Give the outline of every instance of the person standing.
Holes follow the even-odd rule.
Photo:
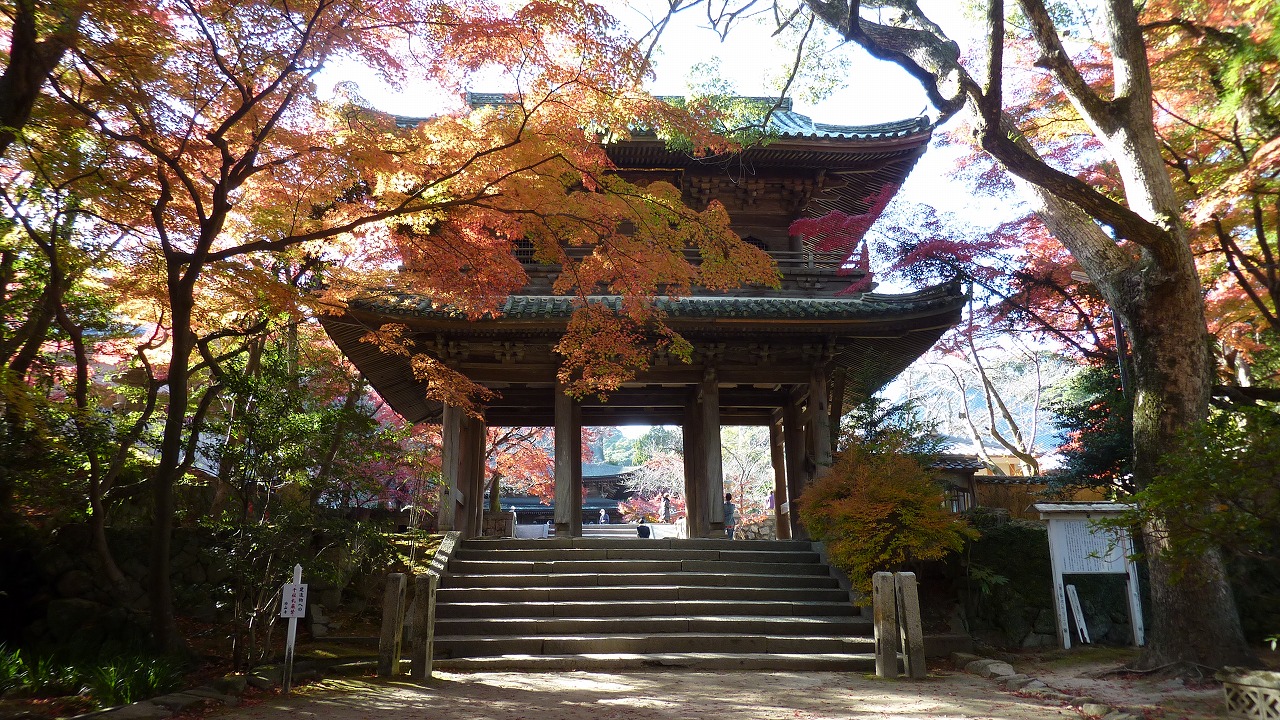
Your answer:
[[[665,494],[661,497],[660,508],[660,521],[663,523],[669,523],[671,520],[671,505],[669,496]]]
[[[609,514],[605,508],[601,508],[599,515],[599,524],[610,524],[610,519]]]
[[[724,525],[727,538],[733,540],[736,523],[736,506],[732,501],[732,497],[731,493],[726,493],[724,499]]]

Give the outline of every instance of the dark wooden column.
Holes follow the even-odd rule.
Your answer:
[[[786,505],[788,497],[787,478],[784,444],[784,438],[782,412],[778,411],[774,413],[769,426],[771,461],[774,473],[774,512],[776,535],[777,539],[791,539],[789,511],[783,509]]]
[[[690,388],[689,400],[686,406],[682,437],[684,465],[684,481],[686,509],[686,527],[688,538],[703,537],[708,533],[706,508],[705,477],[706,464],[702,456],[704,449],[701,420],[698,408],[698,388]]]
[[[844,409],[844,397],[846,389],[846,368],[838,367],[832,371],[832,380],[829,394],[830,400],[830,425],[832,448],[837,448],[841,432],[840,422],[842,418]]]
[[[484,505],[483,498],[485,487],[485,462],[486,428],[484,421],[478,417],[466,416],[464,439],[466,446],[466,474],[469,489],[467,493],[468,502],[467,507],[470,526],[470,538],[482,535],[484,530],[483,521]]]
[[[705,465],[705,489],[707,501],[706,512],[709,537],[725,537],[723,467],[719,398],[719,389],[715,370],[710,368],[705,371],[699,390],[699,411],[701,422],[702,458]],[[742,503],[739,497],[736,503]]]
[[[562,385],[557,385],[554,398],[555,498],[554,517],[557,537],[580,537],[582,533],[582,426],[580,404],[565,393]]]
[[[461,495],[460,487],[463,447],[461,443],[462,421],[465,416],[461,409],[446,404],[443,409],[442,428],[442,449],[441,453],[443,486],[440,492],[440,503],[437,518],[437,526],[440,531],[458,530],[457,504]]]
[[[834,446],[831,408],[827,370],[824,365],[818,365],[813,370],[810,381],[808,414],[813,428],[813,447],[816,470],[815,477],[832,466]]]
[[[809,475],[804,422],[802,403],[804,399],[805,386],[801,385],[793,388],[788,397],[783,409],[783,430],[788,491],[789,520],[791,535],[794,539],[809,539],[800,522],[800,512],[796,501],[804,489]]]

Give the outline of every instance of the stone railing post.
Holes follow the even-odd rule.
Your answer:
[[[436,608],[436,593],[440,579],[434,572],[415,577],[415,595],[413,627],[411,678],[417,681],[428,681],[432,675],[435,612]]]
[[[896,612],[896,604],[894,576],[888,572],[876,572],[872,579],[872,597],[876,676],[886,678],[898,678],[898,657],[897,648],[899,640]]]
[[[927,676],[924,644],[916,578],[913,572],[899,572],[894,575],[902,648],[906,673],[910,678],[921,679]]]
[[[378,677],[393,677],[399,673],[400,668],[406,589],[406,576],[402,573],[389,573],[387,579],[387,585],[384,595],[382,629],[380,637],[377,673]]]

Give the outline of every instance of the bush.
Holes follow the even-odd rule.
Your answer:
[[[848,573],[855,589],[869,596],[873,572],[893,570],[915,561],[938,560],[963,549],[965,538],[976,537],[965,521],[943,508],[943,491],[916,458],[897,452],[902,444],[879,442],[873,445],[852,443],[841,452],[831,470],[813,483],[798,500],[801,522],[812,537],[827,544],[830,561]]]
[[[184,664],[179,660],[136,653],[117,655],[87,656],[69,659],[55,655],[40,655],[24,651],[10,650],[0,645],[0,694],[39,698],[50,698],[83,694],[86,690],[96,706],[103,707],[126,704],[168,693],[181,687],[184,679]]]
[[[184,666],[171,658],[139,656],[125,656],[111,659],[89,671],[86,684],[93,699],[102,706],[113,706],[127,704],[169,693],[180,688],[184,678]]]

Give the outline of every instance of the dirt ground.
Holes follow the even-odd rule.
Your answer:
[[[1101,703],[1123,708],[1139,717],[1196,720],[1224,717],[1224,697],[1222,686],[1210,676],[1199,678],[1173,677],[1159,673],[1142,674],[1118,672],[1121,667],[1136,660],[1138,653],[1137,649],[1097,647],[1023,656],[1012,662],[1018,671],[1038,678],[1050,686],[1068,695],[1087,696]]]
[[[525,673],[440,673],[428,686],[372,679],[331,679],[300,688],[292,697],[258,695],[240,707],[214,711],[204,717],[214,720],[276,720],[283,717],[324,720],[364,720],[382,715],[399,720],[670,720],[707,717],[719,720],[841,720],[884,718],[896,720],[1032,720],[1083,717],[1073,705],[1003,690],[993,681],[955,670],[944,663],[932,667],[926,681],[882,680],[860,674],[745,671],[708,672],[676,669],[611,673],[599,672]],[[1223,717],[1223,694],[1219,683],[1113,672],[1137,656],[1131,648],[1089,648],[1009,657],[1018,671],[1038,678],[1063,693],[1118,707],[1147,720],[1206,720]]]
[[[401,720],[613,720],[713,718],[717,720],[825,720],[878,718],[955,720],[966,719],[1038,720],[1044,718],[1080,718],[1075,709],[999,691],[991,681],[962,673],[943,671],[924,681],[885,681],[854,674],[773,672],[701,672],[676,670],[614,673],[578,672],[534,674],[512,673],[439,674],[428,686],[367,680],[329,680],[306,687],[290,698],[274,697],[252,706],[220,711],[206,717],[221,720],[273,720],[284,717],[332,720],[362,720],[380,715]]]

